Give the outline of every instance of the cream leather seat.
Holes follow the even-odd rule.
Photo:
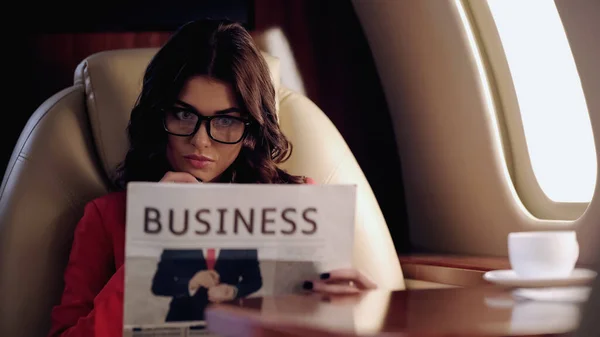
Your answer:
[[[57,93],[40,106],[30,119],[22,133],[8,166],[0,192],[0,336],[44,336],[48,331],[50,310],[59,301],[63,286],[62,276],[69,254],[74,228],[82,214],[85,203],[108,192],[114,167],[124,158],[127,148],[126,127],[131,109],[138,95],[144,70],[157,49],[134,49],[103,52],[90,56],[79,65],[75,72],[74,85]],[[265,54],[277,91],[280,122],[284,132],[294,145],[293,156],[283,167],[291,172],[312,177],[320,184],[358,184],[358,208],[356,228],[355,266],[384,288],[404,289],[404,282],[398,259],[384,219],[371,189],[353,155],[338,131],[322,111],[308,99],[283,87],[279,82],[279,60]]]

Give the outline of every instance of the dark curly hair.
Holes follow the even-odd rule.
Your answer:
[[[127,130],[130,146],[124,162],[118,167],[115,182],[118,189],[125,189],[129,181],[159,181],[171,168],[166,156],[167,134],[163,129],[161,107],[174,103],[189,78],[196,75],[205,75],[231,84],[239,104],[245,108],[252,123],[243,141],[240,153],[234,162],[220,177],[220,182],[243,183],[304,183],[303,177],[288,174],[276,165],[288,160],[293,148],[279,127],[275,107],[275,92],[266,62],[255,45],[250,34],[238,23],[221,20],[201,20],[185,24],[174,34],[152,59],[145,72],[141,93],[132,112]]]

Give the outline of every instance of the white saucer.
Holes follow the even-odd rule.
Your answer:
[[[592,270],[580,268],[575,268],[569,277],[559,278],[526,278],[520,277],[512,270],[495,270],[487,272],[483,275],[484,279],[489,282],[500,285],[514,287],[555,287],[570,286],[587,285],[596,277],[597,273]]]
[[[560,302],[583,303],[588,299],[591,292],[591,286],[570,286],[568,287],[558,287],[536,288],[519,288],[512,291],[512,295],[516,296],[519,299],[524,299],[549,302]]]

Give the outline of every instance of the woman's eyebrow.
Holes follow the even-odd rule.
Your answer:
[[[173,105],[173,107],[185,109],[185,110],[190,111],[196,114],[201,115],[199,111],[192,106],[191,105],[179,100],[176,100]]]
[[[221,115],[231,113],[242,113],[242,109],[235,107],[231,107],[226,109],[216,111],[214,114],[217,115]],[[191,105],[185,102],[180,100],[176,100],[174,105],[179,105],[184,108],[192,111],[198,114],[201,114],[198,110]]]
[[[242,111],[242,110],[236,107],[232,107],[227,109],[216,111],[215,114],[218,115],[219,115],[231,113],[241,113]]]
[[[185,102],[180,100],[176,100],[175,103],[175,105],[179,105],[183,107],[191,109],[195,111],[197,110],[191,105]]]

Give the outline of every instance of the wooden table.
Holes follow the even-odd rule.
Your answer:
[[[477,287],[397,291],[393,292],[375,291],[353,297],[327,297],[315,295],[291,295],[239,300],[233,303],[213,306],[208,309],[206,316],[209,329],[221,336],[423,336],[568,336],[577,326],[580,314],[580,305],[576,303],[560,303],[525,301],[514,301],[510,290],[490,285]]]

